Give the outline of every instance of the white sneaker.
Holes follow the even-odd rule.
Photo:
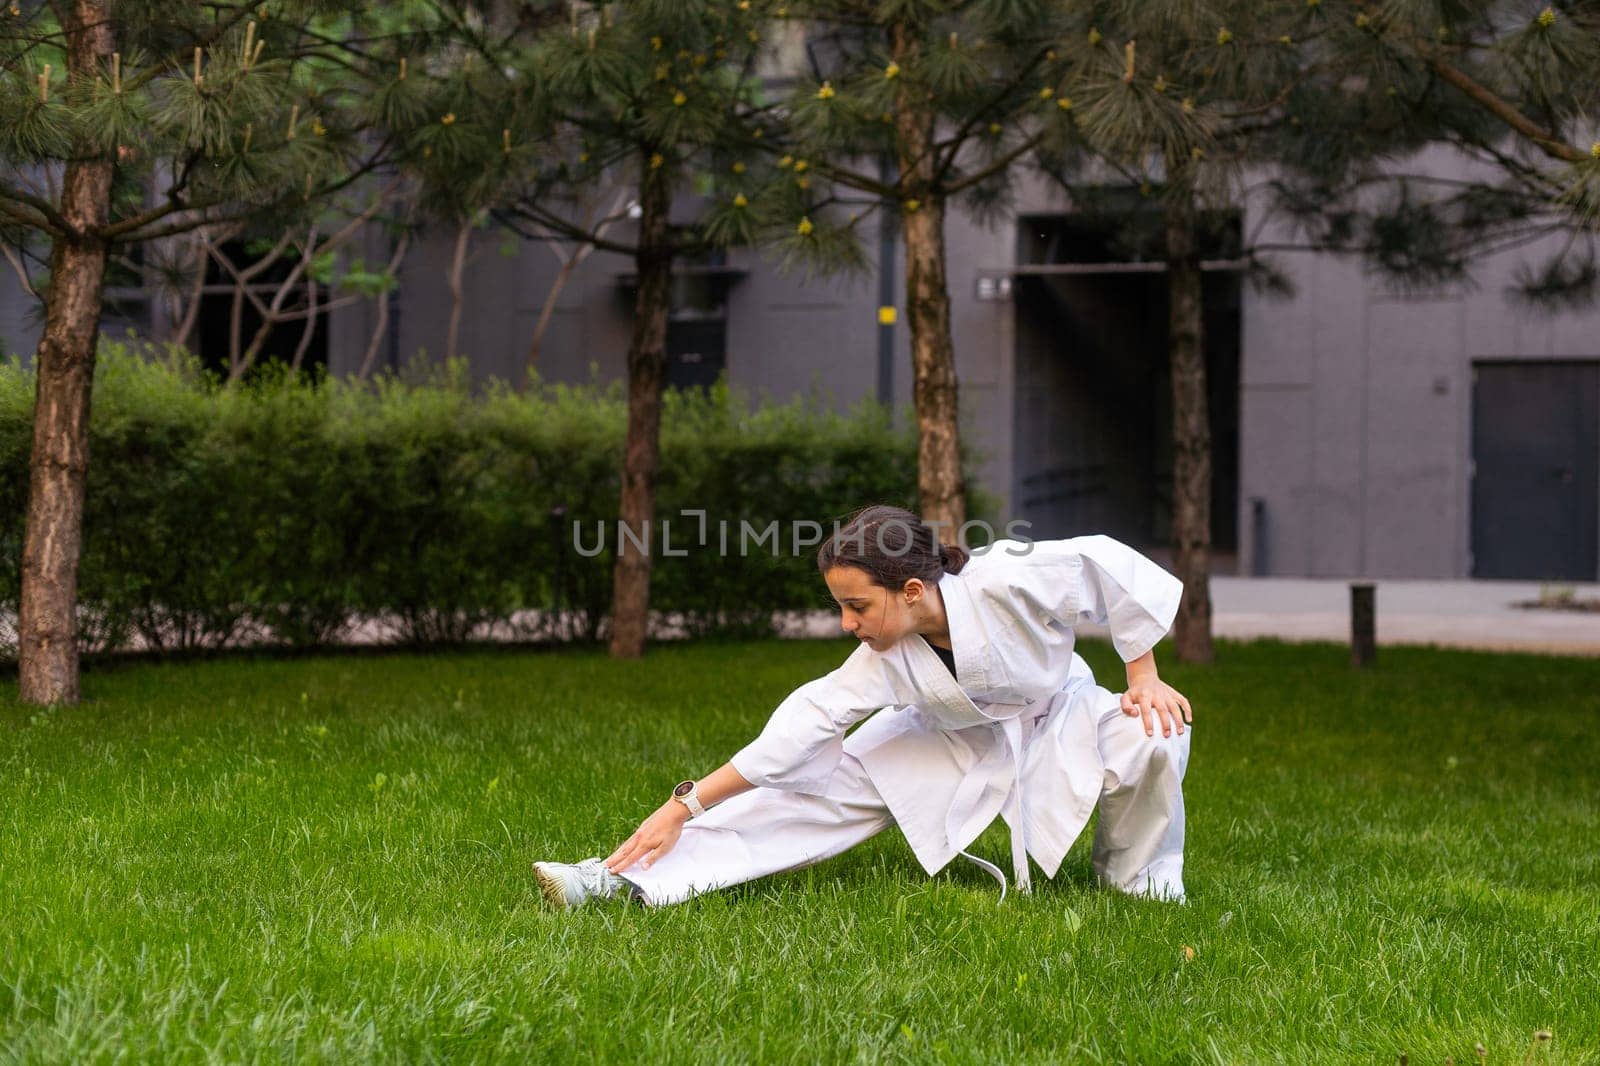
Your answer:
[[[1186,904],[1187,900],[1181,876],[1156,876],[1153,871],[1147,871],[1142,878],[1121,884],[1106,880],[1104,883],[1130,896],[1164,902]]]
[[[555,907],[565,909],[578,907],[593,898],[610,899],[624,894],[628,886],[624,880],[608,870],[600,858],[590,858],[576,864],[534,862],[533,873],[546,902]]]

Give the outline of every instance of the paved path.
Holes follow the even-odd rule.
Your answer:
[[[1521,608],[1516,604],[1536,601],[1554,587],[1527,582],[1376,580],[1376,635],[1380,645],[1430,645],[1491,650],[1514,650],[1600,656],[1600,612]],[[1350,640],[1349,579],[1251,578],[1213,577],[1214,632],[1218,637],[1238,639],[1274,638],[1289,641],[1332,641],[1346,643]],[[827,636],[838,632],[836,615],[817,612],[791,621],[791,636]],[[1600,600],[1600,584],[1558,586],[1584,600]],[[1085,627],[1082,633],[1105,635],[1095,627]]]
[[[1524,608],[1516,605],[1535,601],[1556,587],[1524,582],[1379,580],[1376,584],[1376,628],[1379,645],[1428,644],[1466,648],[1537,651],[1600,656],[1600,612]],[[1326,640],[1348,642],[1350,634],[1349,579],[1213,578],[1214,630],[1217,636],[1242,639],[1272,637],[1293,641]],[[1582,600],[1600,600],[1600,584],[1558,586]]]

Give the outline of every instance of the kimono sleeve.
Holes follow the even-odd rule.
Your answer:
[[[1030,553],[1032,577],[1024,591],[1052,616],[1068,626],[1089,623],[1107,626],[1118,654],[1126,662],[1134,661],[1154,647],[1172,627],[1184,588],[1177,578],[1135,550],[1105,535],[1092,535],[1065,540],[1035,542]]]
[[[896,700],[881,657],[862,645],[834,672],[801,686],[780,703],[759,736],[730,759],[733,766],[745,779],[757,786],[821,795],[843,756],[844,735],[850,726]]]

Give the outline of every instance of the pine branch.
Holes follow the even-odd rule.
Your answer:
[[[1567,231],[1569,227],[1560,220],[1545,225],[1510,231],[1510,235],[1501,239],[1499,243],[1471,241],[1462,241],[1447,247],[1448,252],[1461,256],[1487,257],[1526,246],[1554,234]]]
[[[173,212],[167,212],[161,217],[169,217],[174,213],[188,212],[183,217],[152,230],[127,230],[117,223],[101,229],[102,235],[117,229],[115,240],[125,243],[134,243],[181,234],[202,226],[235,222],[288,209],[302,203],[326,198],[344,189],[388,163],[387,153],[395,146],[387,139],[375,148],[372,155],[344,177],[330,184],[313,188],[308,195],[290,194],[266,204],[238,204],[234,201],[217,201],[199,205],[189,204]],[[207,213],[225,208],[215,215]]]
[[[584,241],[601,250],[619,251],[631,257],[639,252],[638,246],[612,241],[599,235],[605,226],[599,225],[585,229],[557,216],[539,211],[532,211],[525,216],[565,235],[568,239]],[[675,239],[667,242],[661,247],[673,257],[698,255],[710,250],[715,246],[702,235],[687,240]],[[674,232],[683,233],[685,229],[674,226]]]
[[[405,30],[387,34],[378,34],[356,39],[333,37],[317,32],[307,25],[299,28],[299,32],[323,45],[329,46],[334,53],[349,52],[368,62],[376,63],[388,61],[376,57],[361,47],[394,40],[407,41],[414,39],[420,34],[418,30]],[[296,52],[295,55],[325,55],[319,48],[308,52]]]
[[[807,159],[813,171],[826,179],[867,194],[884,199],[895,199],[899,197],[900,187],[888,185],[857,172],[822,161]],[[758,141],[747,141],[745,146],[772,156],[780,156],[791,153],[780,143],[772,143],[764,139]]]
[[[299,60],[316,59],[338,66],[348,73],[360,76],[368,76],[368,71],[360,65],[347,58],[348,54],[360,54],[357,50],[342,41],[340,47],[328,48],[320,46],[305,48],[292,48],[278,54],[277,58],[290,63]]]
[[[196,48],[209,49],[241,23],[255,15],[255,6],[244,4],[234,10],[220,4],[225,9],[232,10],[232,17],[218,21],[205,33],[198,37],[189,39],[175,51],[149,64],[145,70],[131,78],[124,78],[123,92],[134,92],[170,70],[182,70],[190,60]]]
[[[1116,158],[1096,156],[1096,162],[1121,176],[1124,185],[1130,188],[1136,188],[1146,180],[1145,176],[1130,170],[1122,160]],[[1054,181],[1069,198],[1075,193],[1080,185],[1066,179],[1063,175],[1053,170],[1041,168],[1046,177]]]
[[[556,215],[524,202],[491,211],[491,215],[498,223],[519,236],[531,240],[543,239],[540,234],[528,231],[518,224],[520,220],[529,222],[572,241],[592,244],[599,249],[631,257],[638,252],[637,246],[608,239]]]
[[[122,243],[136,243],[189,233],[202,227],[228,225],[244,222],[261,214],[264,209],[254,205],[243,207],[218,202],[189,209],[183,217],[155,229],[124,237]],[[232,210],[221,210],[226,206],[231,206]]]
[[[1552,198],[1558,197],[1564,190],[1560,184],[1551,180],[1547,174],[1490,144],[1471,137],[1463,131],[1452,130],[1449,135],[1452,142],[1468,156],[1474,151],[1480,152],[1513,177],[1536,190],[1536,195]]]
[[[1581,163],[1587,158],[1586,154],[1562,140],[1524,115],[1512,105],[1453,65],[1431,48],[1418,44],[1417,51],[1438,75],[1534,144],[1552,158],[1569,163]]]
[[[854,171],[847,170],[829,163],[820,161],[811,161],[810,165],[814,171],[830,180],[847,187],[885,199],[893,199],[898,197],[900,185],[890,186]]]
[[[1316,78],[1334,69],[1334,64],[1330,62],[1309,64],[1302,68],[1295,77],[1286,83],[1269,99],[1259,104],[1234,110],[1224,110],[1218,109],[1215,113],[1219,120],[1227,122],[1267,114],[1287,103],[1294,91]]]
[[[637,255],[640,249],[637,245],[605,238],[602,234],[610,223],[603,219],[592,227],[586,228],[535,203],[521,200],[505,208],[492,209],[489,214],[495,221],[520,237],[529,240],[548,240],[552,232],[568,240],[592,245],[597,249],[631,257]],[[664,247],[673,256],[701,254],[712,249],[715,245],[701,236],[694,239],[669,241]],[[526,229],[521,222],[530,223],[551,232],[539,233]]]
[[[180,176],[180,181],[167,191],[167,202],[120,221],[100,228],[99,233],[101,237],[109,242],[115,242],[124,235],[167,217],[179,211],[189,209],[189,205],[183,203],[178,194],[180,185],[186,180],[187,166]]]
[[[447,11],[435,0],[430,0],[429,5],[440,18],[453,29],[457,39],[466,41],[471,47],[484,61],[487,69],[497,72],[502,72],[502,62],[490,45],[484,33],[476,32],[452,11]]]
[[[8,216],[24,224],[45,230],[55,237],[62,237],[71,234],[77,236],[74,227],[64,218],[50,201],[19,189],[8,183],[0,182],[0,211],[5,211]],[[10,200],[39,212],[40,218],[34,218],[15,210]]]
[[[1031,74],[1045,61],[1048,49],[1044,49],[1035,53],[1028,63],[1020,67],[1012,79],[999,87],[985,102],[973,111],[953,136],[943,141],[936,141],[931,148],[936,156],[948,149],[941,161],[936,162],[933,183],[935,187],[943,182],[950,169],[954,165],[962,147],[975,128],[989,116],[993,108],[997,107],[1013,92],[1021,86],[1026,76]]]
[[[983,168],[946,187],[944,193],[947,197],[956,195],[992,176],[1004,170],[1022,156],[1036,148],[1043,139],[1044,133],[1040,131],[997,158]]]
[[[627,216],[628,188],[624,187],[618,191],[609,208],[597,220],[593,214],[598,203],[592,202],[584,208],[582,226],[586,231],[601,237],[607,229]],[[556,259],[562,270],[570,273],[570,269],[587,257],[596,247],[592,241],[570,241],[578,246],[570,255],[558,249],[557,245],[570,240],[563,236],[546,230],[536,235],[536,239],[543,243]]]

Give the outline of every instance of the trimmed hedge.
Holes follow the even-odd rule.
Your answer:
[[[208,648],[263,640],[301,647],[335,642],[361,619],[384,619],[390,639],[411,643],[458,642],[527,608],[540,609],[538,623],[511,630],[527,638],[594,637],[609,607],[625,411],[621,386],[545,386],[521,395],[499,386],[474,394],[459,363],[418,384],[390,377],[368,385],[268,375],[247,387],[219,388],[180,353],[143,351],[106,341],[97,364],[80,588],[81,642],[86,653],[123,645],[134,633],[157,649]],[[664,557],[656,530],[652,607],[676,616],[689,634],[767,629],[773,611],[824,605],[809,549],[792,556],[791,523],[837,517],[866,502],[913,503],[917,444],[871,404],[842,416],[799,401],[751,410],[743,399],[719,388],[666,395],[657,514],[669,520],[674,551],[689,542],[688,555]],[[34,379],[15,359],[0,367],[0,611],[15,613],[27,494]],[[775,559],[770,539],[740,556],[740,521],[760,530],[776,520],[786,540]],[[573,545],[574,521],[585,550],[597,544],[597,522],[607,530],[605,551],[588,558]],[[679,511],[705,510],[709,548],[694,547],[699,523]],[[729,554],[717,551],[721,521],[727,521]]]

